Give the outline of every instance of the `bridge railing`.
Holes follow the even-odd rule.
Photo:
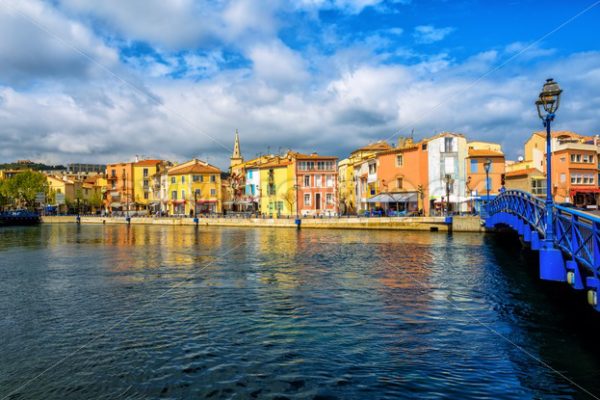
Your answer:
[[[527,222],[543,236],[545,236],[546,227],[545,208],[544,200],[534,196],[527,192],[516,190],[508,190],[496,197],[489,205],[489,214],[492,215],[502,212],[512,214],[520,217]]]
[[[588,288],[588,301],[600,312],[600,305],[597,299],[597,294],[600,290],[600,217],[590,213],[572,208],[554,205],[552,211],[552,220],[554,231],[552,247],[561,250],[565,256],[565,275],[564,279],[576,289]],[[544,199],[538,198],[529,193],[517,190],[509,190],[496,197],[489,205],[489,218],[493,221],[514,221],[509,217],[503,217],[504,214],[520,217],[518,227],[525,237],[525,232],[538,231],[540,237],[546,237],[546,208]],[[526,225],[526,230],[520,225]],[[510,222],[511,227],[515,222]]]

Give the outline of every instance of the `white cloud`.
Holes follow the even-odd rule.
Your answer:
[[[452,27],[437,28],[432,25],[421,25],[416,27],[415,27],[413,35],[417,43],[428,44],[440,41],[456,29]]]

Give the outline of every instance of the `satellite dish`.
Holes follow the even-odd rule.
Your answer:
[[[518,162],[523,162],[524,161],[524,157],[522,156],[518,156]]]

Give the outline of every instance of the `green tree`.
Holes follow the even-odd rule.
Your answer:
[[[37,193],[45,191],[46,183],[46,179],[45,175],[39,172],[31,171],[24,171],[26,172],[19,173],[9,179],[5,183],[8,197],[16,200],[19,205],[27,207],[30,207],[34,205]]]
[[[6,180],[0,180],[0,211],[2,210],[7,203],[8,199]]]

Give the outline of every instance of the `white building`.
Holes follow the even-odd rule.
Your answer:
[[[447,196],[447,185],[449,187],[451,211],[467,212],[466,171],[465,160],[468,154],[468,150],[466,138],[462,134],[445,133],[441,133],[427,140],[428,164],[428,176],[429,190],[430,210],[440,209],[448,201]]]

